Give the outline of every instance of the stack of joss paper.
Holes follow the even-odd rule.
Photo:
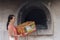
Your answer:
[[[28,21],[26,22],[25,22],[21,24],[20,24],[16,27],[18,35],[25,36],[31,34],[31,33],[36,31],[36,29],[35,22],[33,21]]]

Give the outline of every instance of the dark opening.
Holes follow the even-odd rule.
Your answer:
[[[29,8],[24,10],[22,16],[23,19],[24,17],[24,21],[22,21],[22,23],[28,21],[35,21],[36,25],[36,28],[40,30],[41,29],[47,29],[47,17],[43,9],[40,9],[36,7],[31,7]],[[27,15],[24,15],[25,14]]]
[[[41,30],[45,29],[48,29],[49,25],[50,27],[51,22],[51,18],[50,13],[48,9],[42,2],[38,1],[37,2],[33,1],[34,2],[28,2],[21,5],[20,8],[18,15],[17,25],[18,24],[23,23],[27,21],[35,21],[37,30],[43,29]]]

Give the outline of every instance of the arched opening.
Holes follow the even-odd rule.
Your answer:
[[[29,21],[35,21],[37,30],[46,30],[50,28],[51,26],[51,16],[49,11],[47,7],[41,3],[39,2],[40,3],[36,2],[31,2],[33,3],[25,3],[27,4],[23,3],[25,4],[21,6],[19,11],[18,16],[17,24],[24,23],[22,22]]]

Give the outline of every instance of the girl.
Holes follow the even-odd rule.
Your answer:
[[[15,21],[15,16],[13,15],[9,15],[8,17],[7,28],[9,35],[9,40],[18,40],[18,37],[17,32],[14,25]]]

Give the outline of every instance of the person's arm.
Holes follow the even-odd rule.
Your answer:
[[[14,37],[16,36],[20,37],[18,36],[23,36],[21,35],[14,34],[14,31],[13,30],[9,28],[8,31],[10,36]]]

